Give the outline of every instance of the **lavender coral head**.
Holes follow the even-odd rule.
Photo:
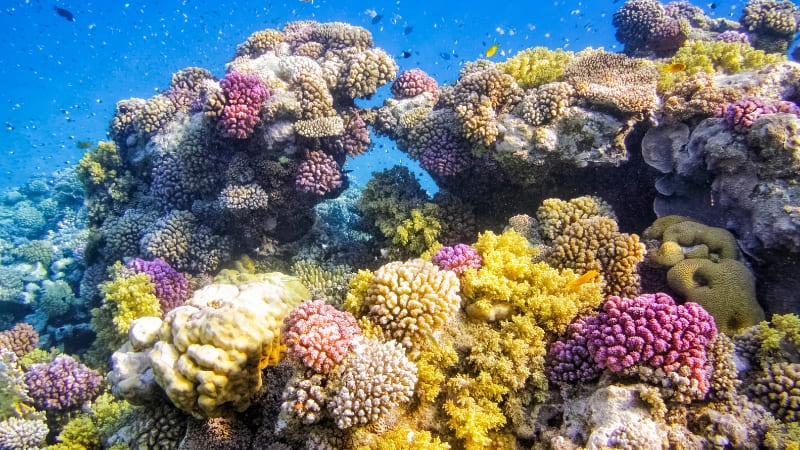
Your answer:
[[[341,170],[337,162],[329,155],[321,151],[311,151],[307,160],[300,165],[296,179],[296,185],[299,190],[303,192],[316,194],[322,196],[341,187],[343,182],[341,175]]]
[[[259,120],[259,113],[263,102],[269,98],[269,92],[258,76],[252,75],[247,75],[236,72],[230,72],[219,82],[226,100],[219,124],[222,134],[226,137],[242,139],[249,137],[253,133],[255,126]]]
[[[473,268],[477,270],[482,267],[482,259],[479,253],[473,248],[464,244],[458,244],[453,247],[442,247],[433,257],[432,262],[443,269],[448,270],[460,275],[468,269]]]
[[[709,387],[707,376],[708,369],[706,349],[716,337],[717,331],[714,319],[700,305],[693,303],[678,305],[665,293],[643,295],[631,300],[615,296],[608,297],[597,315],[578,319],[570,325],[566,334],[550,347],[550,372],[553,379],[561,382],[588,381],[607,368],[613,372],[625,372],[637,366],[647,366],[654,369],[661,369],[667,374],[673,373],[686,375],[696,382],[700,393],[705,394]]]
[[[155,294],[161,305],[162,314],[165,314],[176,307],[182,305],[191,294],[188,283],[183,274],[175,270],[166,262],[157,257],[152,261],[147,261],[139,258],[135,258],[128,262],[126,266],[134,270],[138,273],[145,273],[149,276],[151,281],[155,286]]]
[[[25,381],[29,394],[37,408],[47,410],[61,410],[81,405],[93,399],[99,392],[102,379],[98,372],[79,363],[70,356],[62,355],[47,364],[32,364],[25,374]]]
[[[723,117],[728,125],[735,131],[739,133],[746,133],[753,124],[760,116],[765,114],[786,113],[800,115],[800,108],[792,102],[788,101],[778,101],[764,100],[759,98],[749,97],[733,103],[722,105],[717,115]]]
[[[439,95],[438,83],[424,71],[420,69],[411,69],[401,73],[394,82],[391,87],[392,94],[398,99],[414,97],[423,93],[428,92],[432,94],[434,104],[438,101]]]
[[[351,313],[340,311],[320,300],[316,300],[303,303],[297,307],[285,318],[281,334],[282,343],[287,346],[287,355],[301,361],[308,367],[319,373],[325,374],[342,361],[348,352],[353,336],[362,333]]]

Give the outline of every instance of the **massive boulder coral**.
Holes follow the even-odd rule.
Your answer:
[[[123,397],[133,399],[143,392],[153,391],[142,384],[149,378],[141,375],[148,370],[153,371],[151,376],[175,405],[199,418],[218,416],[229,410],[242,411],[249,406],[253,397],[261,386],[261,369],[280,360],[283,352],[280,342],[280,331],[283,320],[293,308],[309,297],[307,289],[296,278],[274,273],[256,277],[257,281],[241,285],[213,284],[195,292],[185,305],[176,308],[165,315],[163,321],[150,318],[144,322],[136,321],[131,325],[130,340],[114,354],[116,387]]]

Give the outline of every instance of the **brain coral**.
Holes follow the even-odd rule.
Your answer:
[[[308,291],[297,279],[280,274],[263,274],[262,280],[242,285],[212,284],[196,292],[186,304],[173,310],[164,317],[159,333],[159,338],[148,355],[155,379],[175,405],[199,418],[220,416],[228,407],[241,412],[248,407],[253,396],[261,386],[261,370],[269,364],[275,364],[281,356],[280,333],[281,324],[290,311],[309,296]]]
[[[330,412],[340,429],[345,429],[355,425],[363,425],[377,422],[388,415],[396,407],[408,401],[412,398],[417,380],[417,368],[406,356],[403,347],[395,341],[381,342],[377,340],[355,335],[350,353],[343,363],[329,376],[328,389],[332,394],[328,406]]]
[[[362,333],[351,313],[340,311],[320,300],[303,303],[297,307],[285,318],[281,333],[281,341],[286,346],[287,356],[300,360],[308,367],[319,373],[327,374],[334,366],[342,361],[350,347],[353,336]]]
[[[380,267],[372,276],[364,301],[368,318],[383,328],[387,334],[408,348],[418,348],[425,343],[429,335],[447,323],[460,308],[459,281],[455,273],[440,269],[432,263],[419,259],[406,262],[393,262]]]

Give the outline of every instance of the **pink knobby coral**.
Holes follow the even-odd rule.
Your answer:
[[[724,118],[726,122],[732,129],[738,133],[746,133],[753,124],[760,116],[765,114],[786,113],[800,115],[800,109],[795,103],[788,101],[774,101],[751,97],[748,97],[733,103],[722,105],[717,112],[717,115]]]
[[[473,268],[477,270],[482,267],[482,258],[477,250],[465,244],[458,244],[452,247],[442,247],[433,257],[432,262],[443,269],[448,270],[460,275],[468,269]]]
[[[437,82],[425,72],[423,70],[415,68],[402,72],[393,83],[391,87],[392,94],[398,99],[414,97],[423,93],[428,92],[432,94],[434,104],[438,101],[439,95],[439,90]]]
[[[287,348],[287,356],[301,361],[308,367],[319,373],[327,374],[330,370],[343,360],[349,350],[352,338],[362,332],[351,313],[340,311],[320,300],[316,300],[303,303],[297,307],[285,318],[281,333],[282,342]]]
[[[702,396],[709,390],[707,375],[709,370],[706,351],[718,332],[713,317],[699,305],[695,303],[676,305],[671,297],[662,293],[644,295],[631,299],[614,296],[608,297],[598,315],[577,319],[568,329],[567,334],[550,348],[551,367],[550,372],[555,380],[569,382],[579,380],[586,381],[606,368],[612,371],[635,374],[638,367],[661,370],[669,377],[673,374],[690,378],[697,392]]]
[[[254,75],[247,75],[237,72],[230,72],[219,83],[223,91],[226,100],[219,123],[220,130],[224,136],[242,139],[249,137],[253,132],[259,120],[259,113],[263,102],[269,98],[269,92],[260,79]]]
[[[307,160],[300,164],[296,181],[296,185],[299,190],[303,192],[316,194],[322,196],[341,187],[343,182],[339,165],[331,156],[321,151],[311,151]]]

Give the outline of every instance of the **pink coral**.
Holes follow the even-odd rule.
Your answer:
[[[219,126],[224,136],[242,139],[249,137],[253,133],[255,126],[259,120],[259,113],[263,102],[269,98],[269,92],[262,82],[257,76],[230,72],[219,82],[225,96],[226,102],[220,118]]]
[[[349,120],[345,128],[345,132],[342,138],[342,145],[344,150],[348,156],[353,157],[365,153],[369,148],[371,143],[369,130],[367,125],[361,117],[356,116]]]
[[[287,355],[301,361],[308,367],[319,373],[327,374],[332,368],[343,360],[349,350],[352,338],[361,332],[354,317],[350,313],[340,311],[320,300],[316,300],[303,303],[297,307],[285,318],[281,334],[282,343],[287,347]]]
[[[473,268],[477,270],[482,267],[482,259],[479,253],[473,248],[464,244],[458,244],[453,247],[442,247],[433,257],[432,262],[443,269],[448,270],[460,275],[468,269]]]
[[[434,104],[438,101],[439,95],[439,91],[437,82],[425,72],[420,69],[411,69],[401,73],[394,82],[391,87],[392,94],[397,98],[407,98],[414,97],[423,93],[428,92],[432,94]]]
[[[299,168],[299,172],[296,178],[296,185],[299,190],[303,192],[316,194],[322,196],[341,187],[343,182],[341,175],[341,170],[337,162],[329,155],[321,151],[311,151],[307,160],[302,163]]]
[[[597,315],[579,319],[568,328],[567,334],[551,347],[551,374],[556,381],[568,381],[585,380],[605,368],[615,372],[636,373],[630,369],[643,366],[662,370],[667,374],[687,374],[697,385],[698,390],[703,396],[710,386],[707,379],[708,367],[706,350],[717,334],[714,318],[698,304],[692,303],[677,305],[671,297],[663,293],[643,295],[631,300],[615,296],[608,297]]]
[[[786,113],[800,115],[800,108],[792,102],[788,101],[773,101],[750,97],[748,97],[733,103],[722,105],[718,111],[717,115],[723,117],[728,125],[735,131],[739,133],[746,133],[752,125],[760,116],[765,114]]]

